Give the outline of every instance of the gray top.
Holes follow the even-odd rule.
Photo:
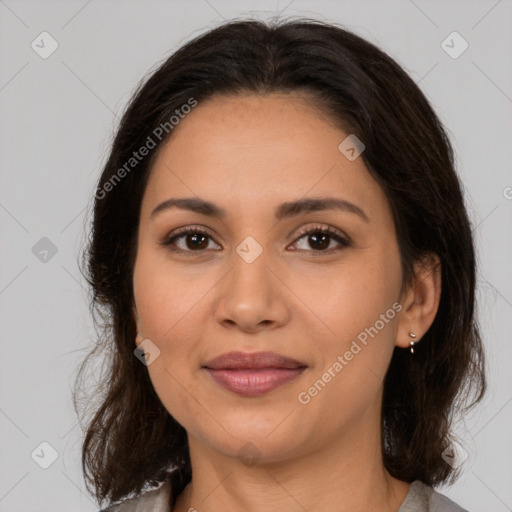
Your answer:
[[[469,512],[461,507],[444,495],[439,493],[432,488],[424,484],[420,481],[416,480],[412,484],[408,493],[398,512]]]
[[[420,481],[416,479],[412,484],[406,498],[397,512],[468,512],[445,496],[439,493],[432,488],[424,484]],[[141,496],[126,500],[120,504],[106,509],[101,510],[98,512],[170,512],[168,506],[170,499],[170,485],[166,482],[156,489],[148,491]]]

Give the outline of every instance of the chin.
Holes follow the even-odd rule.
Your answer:
[[[273,464],[286,460],[297,455],[297,441],[290,437],[283,438],[277,435],[267,438],[263,437],[259,438],[249,435],[236,438],[211,439],[210,447],[216,451],[226,456],[239,459],[244,465],[251,466]]]
[[[279,414],[256,415],[253,411],[248,410],[246,414],[242,414],[238,411],[228,416],[216,415],[216,422],[209,421],[209,430],[204,430],[204,424],[191,426],[186,430],[206,444],[215,451],[226,456],[239,458],[245,465],[252,465],[279,462],[297,456],[298,448],[308,443],[307,429],[303,423],[297,424],[297,416],[293,414],[287,419],[288,412]],[[295,422],[291,419],[295,416]]]

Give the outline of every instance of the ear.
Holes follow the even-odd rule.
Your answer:
[[[402,294],[400,302],[403,307],[399,317],[395,345],[407,349],[411,340],[418,342],[428,330],[434,321],[439,305],[441,294],[441,261],[436,253],[428,253],[423,259],[414,265],[415,274],[412,285]],[[410,331],[416,335],[414,339],[409,336]]]

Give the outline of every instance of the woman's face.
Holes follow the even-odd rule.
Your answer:
[[[392,356],[400,315],[401,264],[392,215],[385,195],[348,142],[339,147],[349,134],[335,127],[300,95],[273,94],[214,98],[199,104],[180,122],[154,162],[142,203],[134,278],[137,327],[151,354],[147,368],[156,392],[169,413],[188,431],[190,445],[230,456],[277,461],[346,439],[352,433],[375,432],[379,427],[383,379]],[[151,214],[160,204],[171,199],[205,201],[214,206],[197,208],[170,206]],[[314,200],[336,200],[340,206],[306,208]],[[183,227],[191,230],[167,244]],[[234,351],[238,353],[214,362],[215,358]],[[258,358],[260,352],[275,353]]]

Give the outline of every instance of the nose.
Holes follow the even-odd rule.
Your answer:
[[[271,264],[264,251],[261,255],[250,263],[235,252],[233,258],[233,266],[217,288],[218,295],[215,307],[216,320],[226,328],[237,328],[246,332],[254,333],[263,330],[271,330],[282,326],[288,321],[290,314],[289,305],[286,298],[290,293],[281,280],[282,278]]]

